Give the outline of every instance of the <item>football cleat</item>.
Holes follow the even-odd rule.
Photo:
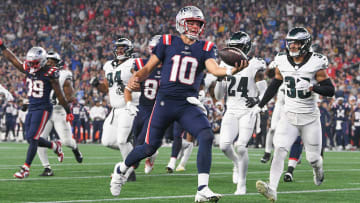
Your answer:
[[[136,176],[135,171],[132,171],[127,179],[128,182],[135,182],[136,180]]]
[[[156,151],[152,156],[146,159],[145,164],[145,174],[149,174],[153,169],[155,160],[158,154],[158,151]]]
[[[119,196],[121,191],[122,186],[127,182],[125,174],[121,173],[120,170],[120,164],[122,163],[115,164],[114,171],[111,177],[110,188],[111,194],[114,196]]]
[[[184,166],[180,165],[178,165],[176,169],[177,172],[181,172],[186,170]]]
[[[167,173],[173,173],[173,171],[174,169],[168,166],[165,168]]]
[[[62,151],[62,145],[60,141],[55,141],[55,143],[57,146],[55,150],[54,151],[56,155],[57,153],[58,159],[59,162],[63,162],[64,157],[64,153]]]
[[[239,170],[237,166],[235,165],[234,164],[233,171],[232,180],[234,184],[237,184],[238,182],[239,174]]]
[[[216,202],[223,196],[220,194],[214,193],[214,192],[210,190],[210,188],[206,186],[202,190],[198,191],[197,192],[195,198],[195,202]]]
[[[245,195],[246,193],[246,185],[242,185],[238,184],[237,187],[237,188],[234,194],[237,195]]]
[[[82,153],[80,152],[78,148],[72,150],[75,156],[75,158],[78,163],[82,163],[83,159]]]
[[[51,168],[44,168],[43,174],[42,172],[40,175],[41,176],[53,176],[54,174]]]
[[[266,152],[265,152],[263,157],[262,157],[260,161],[262,162],[260,163],[266,163],[270,160],[271,154]]]
[[[322,168],[314,168],[313,171],[314,177],[314,181],[315,185],[320,186],[322,183],[324,179],[324,173]]]
[[[284,182],[293,182],[293,177],[292,173],[288,172],[285,173],[283,178]]]
[[[256,183],[256,187],[259,193],[266,197],[266,198],[272,202],[275,202],[277,200],[277,196],[276,191],[272,190],[268,185],[268,184],[260,180],[259,179]]]
[[[29,176],[29,169],[27,169],[24,167],[20,167],[20,170],[13,175],[14,177],[19,179],[23,179]]]

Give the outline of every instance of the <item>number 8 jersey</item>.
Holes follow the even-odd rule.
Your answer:
[[[104,66],[103,69],[105,72],[105,76],[108,82],[110,105],[114,108],[124,108],[125,106],[124,94],[124,90],[132,74],[131,70],[133,69],[135,65],[135,60],[132,58],[130,58],[120,64],[115,63],[113,60],[107,61]],[[137,104],[140,93],[138,92],[133,92],[132,95],[134,103]]]
[[[274,60],[283,78],[283,82],[285,87],[285,112],[302,113],[311,113],[320,114],[317,105],[317,101],[318,95],[312,91],[304,90],[296,90],[296,84],[302,80],[306,80],[312,84],[315,85],[317,82],[315,77],[317,72],[322,69],[326,69],[328,65],[327,57],[318,53],[314,53],[310,52],[305,56],[304,61],[300,64],[296,64],[284,53],[280,53],[276,56]]]

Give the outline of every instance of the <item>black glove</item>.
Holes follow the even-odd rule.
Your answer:
[[[90,79],[90,83],[93,87],[97,87],[100,83],[97,77],[93,77]]]
[[[249,108],[252,108],[253,107],[257,104],[259,103],[259,99],[256,97],[247,97],[246,100],[247,98],[246,102],[246,106]]]

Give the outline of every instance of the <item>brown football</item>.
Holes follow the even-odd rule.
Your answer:
[[[248,60],[248,59],[247,55],[243,53],[240,49],[233,47],[227,47],[219,51],[219,55],[222,60],[227,64],[231,66],[235,66],[235,63],[238,62],[239,66],[242,59],[243,60]]]

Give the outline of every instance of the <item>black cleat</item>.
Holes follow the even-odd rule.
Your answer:
[[[166,167],[166,172],[169,173],[173,173],[173,169],[169,167]]]
[[[54,174],[52,170],[53,169],[48,168],[44,168],[44,170],[42,174],[39,175],[42,176],[53,176]]]
[[[266,152],[265,152],[263,157],[262,157],[260,161],[262,162],[260,163],[266,163],[270,160],[271,154]]]
[[[127,182],[132,182],[136,181],[136,175],[134,170],[129,176],[127,180]]]
[[[78,163],[82,163],[83,159],[82,153],[80,152],[78,148],[72,150]]]
[[[284,178],[284,182],[293,182],[293,177],[292,173],[288,172],[287,171],[284,175],[283,180]]]

